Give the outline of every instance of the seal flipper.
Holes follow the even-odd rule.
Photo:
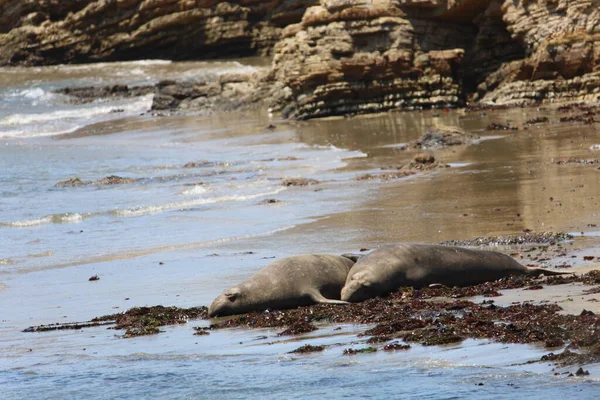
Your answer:
[[[312,299],[314,301],[317,303],[326,304],[349,304],[351,303],[342,300],[328,299],[323,296],[320,292],[316,291],[314,291],[309,294],[309,295]]]
[[[531,276],[536,276],[541,274],[545,276],[549,276],[568,275],[574,275],[574,273],[570,272],[561,272],[548,270],[541,268],[528,268],[526,272],[526,275]]]

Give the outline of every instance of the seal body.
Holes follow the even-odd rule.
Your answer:
[[[353,302],[363,301],[369,298],[385,295],[404,286],[419,288],[434,284],[442,284],[446,286],[467,286],[495,280],[512,275],[533,275],[537,274],[558,275],[562,273],[538,269],[529,269],[507,255],[492,251],[474,250],[449,246],[421,244],[398,244],[382,247],[359,259],[349,272],[345,285],[341,293],[341,300]]]
[[[349,271],[354,263],[351,259],[341,256],[317,254],[310,254],[288,257],[275,262],[262,269],[246,281],[226,291],[215,299],[209,308],[209,317],[238,314],[269,309],[284,309],[320,303],[341,304],[347,303],[340,300],[340,293]]]

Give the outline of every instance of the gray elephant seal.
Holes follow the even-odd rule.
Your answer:
[[[494,251],[473,250],[457,247],[421,244],[400,244],[382,247],[365,256],[360,257],[351,269],[341,293],[341,300],[356,302],[387,294],[404,286],[419,288],[434,284],[442,284],[448,286],[468,286],[496,280],[511,275],[560,275],[564,273],[538,269],[529,269],[508,256]]]
[[[302,255],[285,258],[268,265],[246,281],[226,291],[217,297],[210,306],[208,312],[210,317],[238,314],[269,309],[286,309],[318,303],[339,304],[347,303],[340,300],[340,292],[346,280],[347,274],[355,262],[345,257],[333,255],[317,255]]]

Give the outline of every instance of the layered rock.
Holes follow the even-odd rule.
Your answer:
[[[241,0],[226,2],[207,0],[66,0],[0,0],[0,65],[15,64],[25,65],[71,63],[149,58],[186,59],[215,58],[224,56],[262,54],[268,53],[278,39],[282,27],[300,20],[306,8],[316,2],[312,0],[287,1],[283,0],[258,1],[254,0]]]
[[[322,0],[319,5],[308,9],[301,22],[283,29],[283,38],[276,46],[272,77],[282,87],[278,102],[285,114],[299,119],[323,116],[383,111],[396,108],[449,107],[462,105],[468,98],[494,104],[520,104],[529,102],[594,100],[600,98],[600,0],[397,0]]]
[[[462,106],[467,100],[495,104],[519,104],[528,102],[597,100],[600,96],[600,0],[238,0],[225,2],[199,0],[0,0],[0,64],[49,64],[149,58],[190,59],[269,53],[274,48],[272,71],[267,74],[224,76],[217,82],[163,82],[155,88],[155,110],[232,108],[264,101],[287,116],[300,119],[400,109]]]
[[[600,0],[560,0],[548,1],[536,0],[521,1],[506,0],[502,6],[502,17],[513,39],[521,44],[526,51],[524,59],[502,65],[498,70],[490,74],[478,88],[479,94],[483,101],[504,104],[524,102],[596,100],[600,97]]]
[[[161,115],[177,113],[198,112],[227,111],[243,108],[249,109],[269,98],[270,87],[264,84],[265,69],[259,69],[258,71],[249,73],[224,73],[214,80],[188,80],[184,81],[164,80],[153,85],[131,86],[121,84],[96,87],[63,87],[54,92],[69,96],[68,102],[72,104],[82,104],[109,99],[120,99],[153,94],[152,111]],[[113,112],[120,112],[116,108]]]
[[[413,18],[400,8],[398,1],[324,0],[320,5],[309,8],[300,23],[284,28],[282,40],[276,45],[271,79],[283,85],[283,96],[277,100],[286,115],[301,119],[324,116],[383,111],[396,108],[446,107],[462,105],[464,97],[461,86],[461,64],[474,34],[473,27],[466,24]]]

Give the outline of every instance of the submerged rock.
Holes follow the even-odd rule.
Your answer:
[[[69,180],[59,182],[55,184],[55,187],[73,187],[95,185],[113,185],[133,183],[137,181],[137,179],[120,177],[121,176],[111,175],[95,181],[83,181],[77,177],[68,179]]]
[[[369,173],[357,176],[355,180],[360,181],[377,179],[378,180],[387,181],[407,177],[421,172],[441,170],[450,167],[450,165],[436,160],[434,156],[426,153],[418,153],[410,163],[396,168],[396,170],[373,174],[374,173]]]
[[[88,184],[90,183],[84,182],[80,179],[81,178],[75,177],[73,178],[69,178],[69,179],[65,181],[61,181],[55,184],[55,187],[74,187],[83,186]]]
[[[307,186],[319,184],[320,182],[317,180],[309,178],[286,178],[281,181],[282,186]]]
[[[98,99],[115,98],[126,98],[146,95],[154,92],[154,87],[149,85],[147,86],[136,86],[130,87],[127,85],[116,84],[118,85],[95,87],[96,86],[78,87],[67,87],[55,90],[55,93],[63,94],[71,97],[70,103],[75,104],[79,104],[91,102]]]
[[[430,129],[416,141],[412,142],[401,148],[407,150],[435,148],[469,144],[474,140],[479,138],[479,135],[472,134],[457,127],[439,126]]]

